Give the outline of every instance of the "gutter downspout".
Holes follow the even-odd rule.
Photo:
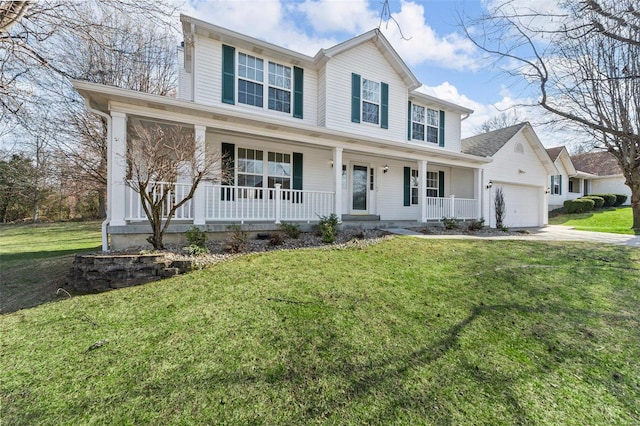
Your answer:
[[[462,118],[461,116],[461,121],[463,121],[470,117],[471,113],[469,113],[465,114]]]
[[[107,123],[107,202],[106,217],[101,226],[102,242],[102,251],[108,253],[109,249],[107,227],[110,222],[110,211],[111,213],[110,204],[112,199],[111,192],[111,187],[109,177],[109,168],[112,164],[111,157],[111,133],[112,127],[111,116],[92,107],[89,100],[85,97],[85,105],[89,111],[103,117]]]

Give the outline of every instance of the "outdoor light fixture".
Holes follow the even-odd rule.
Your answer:
[[[486,186],[487,189],[491,189],[493,185],[493,182],[490,180]]]
[[[389,166],[385,164],[383,167],[383,173],[387,173],[389,169]]]
[[[334,167],[334,163],[332,159],[330,162],[329,161],[331,167],[333,168]]]
[[[550,188],[548,186],[546,190],[545,189],[545,194],[550,194],[551,192]]]

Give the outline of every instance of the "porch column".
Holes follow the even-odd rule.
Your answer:
[[[342,161],[343,163],[342,157],[343,149],[337,147],[333,149],[333,168],[334,176],[335,198],[335,213],[338,218],[338,222],[342,222]]]
[[[483,169],[477,168],[474,171],[474,180],[475,186],[474,193],[474,197],[476,201],[476,219],[480,219],[482,216],[483,190],[482,192],[483,184]]]
[[[202,180],[194,192],[193,205],[193,215],[194,225],[204,225],[206,222],[206,215],[205,208],[206,208],[204,183]],[[194,125],[195,141],[195,163],[199,170],[204,167],[206,159],[205,158],[206,149],[205,140],[206,126]]]
[[[422,223],[427,223],[427,203],[426,188],[427,166],[427,160],[418,160],[418,204],[420,208],[419,220],[418,221]]]
[[[108,158],[108,163],[107,178],[110,189],[108,193],[108,208],[110,212],[110,226],[122,226],[126,225],[126,181],[126,160],[127,128],[127,119],[126,114],[118,112],[111,112],[111,123],[112,127],[110,144],[111,148]]]

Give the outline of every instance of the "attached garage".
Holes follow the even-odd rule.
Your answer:
[[[496,183],[493,188],[502,188],[506,209],[506,213],[504,219],[504,225],[510,228],[519,227],[533,227],[542,226],[544,222],[542,217],[541,206],[544,191],[542,187],[537,187],[512,184],[504,184]],[[494,191],[493,197],[496,196]]]

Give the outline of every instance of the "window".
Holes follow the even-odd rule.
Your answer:
[[[436,171],[427,171],[426,187],[427,197],[439,197],[439,173]]]
[[[291,86],[292,76],[290,67],[285,66],[271,62],[269,62],[269,83],[268,104],[268,108],[272,110],[288,113],[291,113]]]
[[[439,127],[440,111],[427,108],[421,105],[411,104],[411,140],[439,144]]]
[[[238,148],[237,165],[237,178],[238,186],[256,188],[261,188],[263,185],[263,151],[259,150],[240,148]],[[239,192],[240,198],[261,198],[262,196],[261,191],[255,190],[244,190]]]
[[[365,79],[362,79],[362,121],[374,124],[379,124],[380,97],[380,83]]]
[[[418,174],[418,170],[412,169],[411,172],[411,204],[416,206],[419,202],[418,192],[419,186]]]
[[[243,53],[238,53],[238,102],[241,103],[259,107],[263,107],[263,95],[264,67],[263,60]]]
[[[561,186],[562,179],[562,175],[553,175],[555,176],[551,176],[551,194],[556,195],[561,195],[562,193],[562,184]]]
[[[275,184],[281,184],[282,189],[291,189],[291,155],[282,153],[268,152],[268,188],[275,188]]]
[[[438,144],[439,122],[439,111],[431,109],[427,109],[427,135],[426,142]]]
[[[424,141],[425,135],[425,107],[418,105],[413,104],[412,107],[412,139],[415,140]]]

